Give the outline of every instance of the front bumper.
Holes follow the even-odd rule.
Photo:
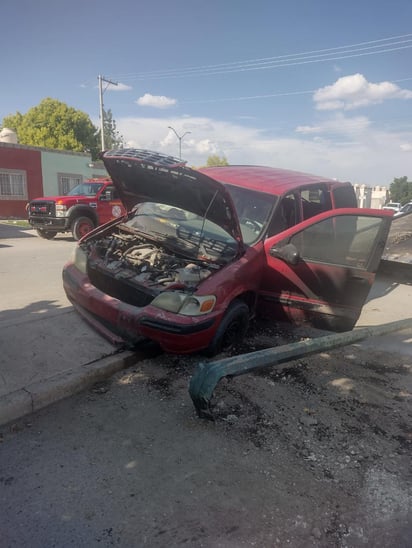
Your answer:
[[[200,351],[208,347],[218,327],[220,318],[219,313],[212,314],[205,316],[192,317],[175,314],[159,309],[150,305],[143,307],[129,305],[104,293],[91,284],[86,274],[81,273],[72,263],[67,263],[63,270],[63,284],[67,296],[75,307],[92,326],[113,344],[120,344],[124,343],[135,344],[144,339],[149,339],[158,343],[165,352],[184,354]]]
[[[32,227],[36,229],[45,230],[55,231],[59,232],[69,230],[70,223],[68,218],[34,217],[29,217],[29,222]]]

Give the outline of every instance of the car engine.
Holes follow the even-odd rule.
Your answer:
[[[202,281],[212,274],[212,270],[217,270],[221,267],[217,265],[211,265],[203,261],[185,258],[177,253],[171,252],[165,246],[154,243],[139,235],[126,233],[120,230],[116,232],[97,240],[93,239],[86,242],[88,258],[88,271],[98,270],[106,273],[117,280],[127,280],[129,284],[134,283],[159,290],[167,288],[176,288],[195,287]]]

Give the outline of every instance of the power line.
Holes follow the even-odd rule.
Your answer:
[[[220,102],[243,101],[248,100],[265,99],[286,96],[295,96],[299,95],[312,94],[316,92],[319,88],[318,89],[306,90],[302,90],[283,92],[276,92],[258,95],[248,96],[229,97],[223,98],[206,99],[192,100],[184,100],[178,102],[181,104],[216,103]],[[393,83],[399,83],[412,80],[412,77],[409,77],[390,81]]]
[[[296,57],[335,51],[342,49],[347,49],[366,45],[373,44],[396,39],[412,37],[412,34],[405,34],[407,35],[402,35],[376,40],[329,48],[304,52],[295,54],[289,54],[273,57],[267,57],[240,61],[229,63],[225,63],[210,65],[206,65],[191,67],[187,67],[184,69],[175,69],[159,70],[143,73],[142,76],[146,76],[164,74],[172,74],[178,72],[207,69],[226,68],[238,65],[253,63],[274,61],[277,60],[286,59],[290,57]],[[122,75],[124,77],[135,75],[135,72]],[[381,47],[386,45],[382,44],[381,46],[374,46],[377,47]]]
[[[263,70],[328,61],[334,61],[354,57],[379,54],[412,48],[412,33],[402,35],[354,44],[304,52],[295,54],[290,54],[273,57],[268,57],[227,63],[189,67],[181,69],[177,68],[140,73],[128,73],[118,76],[117,79],[128,80],[157,79],[179,78],[194,76],[208,76],[255,70]]]
[[[311,64],[328,61],[335,61],[352,58],[385,53],[412,48],[412,41],[410,45],[375,51],[371,51],[360,53],[348,52],[344,52],[340,55],[335,55],[327,57],[308,59],[303,58],[298,60],[289,59],[290,62],[281,62],[263,65],[254,65],[240,66],[236,68],[230,68],[223,70],[208,71],[185,73],[178,73],[171,75],[152,76],[144,75],[133,78],[135,80],[158,79],[182,78],[192,76],[212,76],[239,72],[243,72],[281,68],[300,65]]]
[[[180,104],[210,103],[234,101],[239,101],[270,98],[287,96],[310,94],[314,93],[318,90],[303,90],[301,91],[279,92],[260,95],[232,97],[212,99],[198,100],[179,101]]]

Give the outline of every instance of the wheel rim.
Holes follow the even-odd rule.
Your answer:
[[[91,231],[93,227],[92,227],[90,223],[86,221],[82,222],[81,222],[78,227],[78,232],[80,236],[81,237],[82,237],[86,234]]]

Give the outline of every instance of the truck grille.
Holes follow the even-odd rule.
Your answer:
[[[29,208],[29,215],[33,217],[39,216],[40,217],[48,216],[55,217],[55,201],[31,201]]]
[[[153,300],[157,293],[154,293],[141,287],[140,288],[124,279],[118,280],[111,275],[96,268],[89,263],[87,271],[90,282],[98,289],[104,293],[121,301],[128,304],[139,307],[147,306]]]

